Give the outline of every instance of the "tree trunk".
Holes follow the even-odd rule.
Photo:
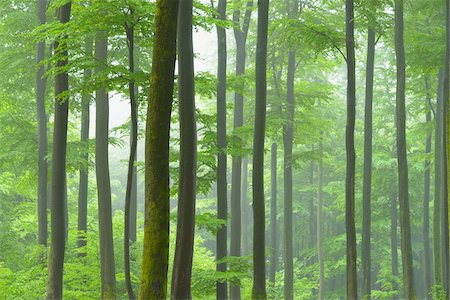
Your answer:
[[[36,62],[39,66],[36,76],[36,105],[37,113],[38,135],[38,244],[45,246],[47,246],[48,232],[47,207],[48,164],[46,160],[48,143],[47,132],[47,115],[45,109],[45,96],[46,84],[45,69],[42,63],[45,57],[45,42],[41,41],[37,43],[36,58]],[[47,0],[37,0],[38,16],[40,24],[45,24],[46,20],[46,16]]]
[[[346,0],[346,28],[347,68],[347,115],[346,138],[346,214],[347,258],[347,299],[357,299],[357,282],[356,261],[357,257],[356,244],[355,215],[355,151],[354,138],[355,124],[356,104],[355,71],[355,56],[354,33],[354,0]]]
[[[316,224],[315,208],[314,197],[314,193],[313,190],[310,194],[309,211],[309,227],[308,248],[311,249],[315,247],[316,243],[315,238],[317,231],[315,224]],[[310,163],[309,185],[312,187],[314,183],[314,163],[312,160]],[[312,265],[314,262],[314,258],[312,255],[307,265]]]
[[[158,0],[156,3],[157,7],[155,19],[155,34],[153,48],[153,58],[148,105],[146,130],[145,163],[145,209],[144,246],[140,289],[139,294],[139,299],[167,299],[167,277],[169,250],[169,211],[170,207],[169,196],[169,138],[170,120],[173,98],[174,76],[176,53],[176,44],[178,0]]]
[[[226,221],[228,217],[227,192],[227,160],[226,149],[227,145],[226,134],[226,97],[227,55],[226,32],[224,27],[217,26],[218,53],[217,88],[217,144],[219,150],[217,160],[217,215],[220,220]],[[227,226],[225,222],[217,231],[216,246],[216,258],[218,261],[227,256]],[[217,282],[216,287],[216,296],[218,300],[228,299],[227,282]],[[218,16],[221,20],[226,20],[226,0],[219,0],[217,8]],[[217,272],[225,272],[227,268],[226,263],[221,263],[216,266]]]
[[[368,34],[368,46],[366,70],[366,94],[364,136],[364,167],[363,190],[363,206],[362,229],[362,297],[366,299],[371,299],[371,195],[372,173],[372,123],[373,89],[374,68],[375,48],[375,33],[372,27],[369,25]]]
[[[431,165],[429,159],[426,159],[424,163],[424,186],[423,209],[423,235],[424,257],[425,279],[425,294],[428,299],[432,299],[430,291],[431,291],[433,278],[432,277],[432,253],[429,236],[430,232],[429,220],[430,220],[429,214],[430,192],[430,188],[431,176],[430,169]],[[426,95],[427,101],[426,106],[431,103],[430,88],[430,80],[428,75],[425,78]],[[432,141],[432,135],[430,131],[427,136],[425,149],[425,153],[427,156],[431,153]],[[431,123],[432,119],[431,108],[429,108],[426,114],[426,120],[427,124]]]
[[[111,195],[109,168],[108,150],[109,140],[108,130],[109,122],[109,101],[105,86],[103,85],[96,92],[96,130],[95,134],[96,138],[95,161],[96,165],[96,175],[98,195],[98,209],[99,227],[100,249],[100,263],[101,267],[102,295],[102,299],[115,299],[116,289],[116,284],[114,260],[114,250],[113,239],[112,218]],[[100,73],[104,69],[107,62],[107,39],[103,30],[97,33],[95,44],[95,54],[96,60],[100,63],[96,68],[96,73]]]
[[[391,241],[391,265],[392,275],[396,277],[399,275],[398,268],[398,238],[397,234],[398,230],[398,224],[397,195],[396,188],[397,187],[393,186],[390,195],[391,219],[391,235],[390,233]],[[394,280],[393,286],[393,290],[398,290],[398,286]]]
[[[63,272],[65,245],[65,220],[64,213],[66,177],[66,160],[67,140],[68,112],[69,100],[66,94],[69,89],[68,72],[60,73],[55,76],[55,112],[53,142],[52,161],[52,180],[51,203],[51,247],[48,265],[47,299],[62,299],[63,277]],[[56,40],[54,44],[55,51],[61,53],[62,59],[56,62],[57,69],[64,69],[68,62],[68,54],[66,44],[67,35],[60,40]],[[70,18],[71,10],[71,1],[57,9],[57,17],[60,23],[68,23]]]
[[[258,0],[258,14],[257,37],[255,72],[255,119],[253,149],[253,172],[252,176],[253,184],[253,214],[254,218],[253,235],[254,239],[253,246],[253,261],[254,269],[253,280],[252,299],[266,299],[265,256],[265,211],[264,188],[264,149],[266,118],[267,78],[266,79],[267,66],[268,19],[269,0]]]
[[[323,142],[323,131],[320,134],[319,152],[318,177],[318,182],[317,205],[317,244],[318,252],[319,274],[319,300],[324,300],[325,285],[324,266],[323,233],[323,204]]]
[[[408,172],[407,159],[406,136],[406,122],[405,99],[405,57],[403,31],[403,0],[395,0],[395,44],[397,68],[396,106],[397,126],[397,148],[398,170],[398,192],[400,208],[401,249],[402,253],[403,279],[404,297],[408,299],[415,299],[412,259],[411,236],[408,187]]]
[[[192,20],[193,0],[183,0],[179,2],[178,19],[178,59],[179,105],[180,127],[180,150],[177,228],[175,254],[172,276],[171,299],[192,299],[191,288],[192,265],[194,245],[195,221],[196,179],[197,141],[196,119],[195,100],[193,46],[192,35]]]
[[[126,190],[124,214],[124,264],[125,282],[128,296],[130,300],[135,299],[135,295],[133,289],[130,272],[130,248],[131,214],[131,207],[133,186],[135,178],[134,174],[137,148],[137,132],[138,128],[137,105],[135,95],[135,82],[133,77],[135,68],[134,57],[134,24],[129,25],[127,22],[125,28],[127,38],[127,42],[129,65],[129,70],[131,78],[128,83],[129,87],[130,106],[131,124],[131,134],[130,138],[131,144],[128,165],[127,181]],[[134,13],[131,9],[131,15]]]
[[[442,286],[442,257],[440,249],[441,249],[441,220],[443,196],[442,189],[443,185],[442,174],[443,176],[442,161],[443,139],[443,133],[442,129],[443,123],[443,111],[442,107],[443,97],[443,90],[444,74],[443,70],[440,70],[438,80],[438,94],[436,107],[435,130],[435,154],[434,158],[435,172],[435,195],[433,217],[433,238],[434,260],[434,286]]]
[[[84,156],[84,160],[86,161],[86,168],[80,169],[79,178],[78,210],[78,233],[79,235],[77,245],[79,247],[85,246],[87,242],[86,238],[87,226],[87,213],[88,191],[88,167],[87,163],[89,160],[89,146],[88,142],[89,138],[90,108],[90,103],[92,96],[89,92],[89,94],[83,94],[82,97],[81,126],[81,134],[80,141],[86,145]],[[85,54],[88,58],[92,56],[93,48],[93,38],[87,38],[85,42]],[[90,79],[92,71],[88,68],[85,68],[83,76],[83,82],[87,83]],[[83,249],[80,253],[81,257],[85,255],[85,250]]]
[[[278,261],[278,249],[277,240],[278,236],[277,227],[277,143],[273,143],[271,147],[271,164],[270,168],[271,170],[271,189],[270,204],[271,208],[270,215],[270,233],[271,251],[270,264],[269,279],[272,285],[275,286],[275,280]]]
[[[241,196],[242,216],[241,220],[242,226],[242,242],[241,240],[242,248],[242,255],[249,255],[249,243],[250,239],[249,230],[250,225],[249,222],[249,206],[247,194],[248,192],[248,156],[245,156],[242,160],[242,169]]]
[[[241,180],[242,182],[241,173],[242,157],[234,155],[232,158],[232,173],[231,196],[231,226],[230,249],[230,255],[238,257],[241,255]],[[242,27],[240,22],[241,12],[239,9],[235,10],[233,14],[234,32],[236,43],[236,76],[242,76],[245,74],[246,52],[246,43],[251,11],[252,2],[249,2],[248,7],[245,13],[244,24]],[[236,129],[243,126],[243,113],[244,108],[242,91],[244,88],[244,81],[241,82],[241,90],[235,93],[234,108],[234,129]],[[230,295],[232,299],[240,299],[240,285],[231,285],[230,290]]]
[[[293,190],[292,167],[292,151],[293,143],[294,121],[294,105],[295,100],[294,91],[295,61],[295,51],[292,49],[289,50],[287,84],[286,107],[287,113],[287,123],[284,127],[283,132],[284,156],[284,250],[285,254],[284,258],[285,263],[284,274],[284,299],[293,299],[293,236],[292,231],[293,227],[292,220],[292,194]]]

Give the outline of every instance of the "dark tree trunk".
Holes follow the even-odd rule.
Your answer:
[[[100,263],[101,267],[102,295],[102,299],[115,299],[116,293],[116,283],[114,259],[113,231],[112,226],[112,218],[111,195],[108,152],[109,138],[108,130],[109,122],[109,101],[105,85],[95,92],[96,100],[96,130],[95,134],[96,138],[95,161],[96,165],[96,175],[98,195],[98,209],[99,227],[100,249]],[[100,73],[105,67],[107,63],[107,39],[103,30],[97,34],[95,42],[95,57],[99,64],[96,68],[96,73]]]
[[[67,136],[69,98],[65,95],[69,89],[68,72],[60,73],[55,76],[55,112],[53,142],[52,161],[52,180],[51,203],[51,247],[48,265],[47,299],[62,299],[63,277],[63,272],[65,245],[65,221],[64,206],[65,208],[66,164]],[[61,53],[62,59],[57,61],[56,68],[64,69],[68,62],[68,55],[66,43],[67,36],[55,41],[54,45],[55,51]],[[57,9],[57,17],[60,23],[68,23],[70,18],[71,10],[71,1]]]
[[[178,19],[178,65],[180,133],[180,150],[177,228],[175,254],[172,276],[171,299],[192,299],[191,288],[192,265],[194,246],[195,220],[196,180],[197,138],[195,100],[194,71],[192,29],[192,20],[193,0],[183,0],[179,2]]]
[[[271,182],[270,205],[271,209],[270,214],[270,233],[271,251],[270,264],[269,279],[273,286],[275,285],[275,279],[278,261],[278,249],[277,240],[278,236],[277,227],[277,143],[273,143],[271,147],[271,164],[270,168],[271,172]]]
[[[227,160],[226,149],[227,145],[226,136],[226,85],[227,53],[226,32],[224,27],[217,26],[218,52],[218,64],[217,77],[218,81],[217,88],[217,143],[219,150],[217,160],[217,215],[219,219],[226,221],[228,212],[227,197]],[[227,225],[223,224],[217,231],[216,250],[216,259],[220,260],[227,256]],[[218,300],[228,299],[227,282],[218,282],[216,285],[216,296]],[[217,10],[220,20],[226,20],[226,0],[219,0]],[[225,263],[217,264],[216,270],[220,272],[226,272],[227,266]]]
[[[396,107],[397,125],[397,148],[398,170],[398,191],[400,211],[401,247],[402,256],[404,297],[408,299],[415,299],[412,259],[411,235],[408,183],[407,149],[406,146],[406,122],[405,99],[405,57],[403,31],[403,0],[395,0],[395,42],[397,69]]]
[[[356,244],[355,215],[355,152],[354,137],[355,125],[356,103],[355,70],[354,20],[354,0],[346,0],[346,28],[347,68],[347,115],[346,138],[346,218],[346,228],[347,244],[346,248],[347,256],[347,299],[357,299],[357,282],[356,261],[357,257]]]
[[[449,220],[448,213],[449,215],[448,194],[448,162],[447,158],[448,136],[448,127],[449,123],[448,108],[450,81],[450,1],[446,0],[446,48],[444,76],[445,80],[444,79],[443,108],[443,121],[444,123],[442,127],[443,139],[443,148],[442,153],[443,157],[442,161],[443,175],[443,183],[442,190],[443,188],[442,223],[442,227],[441,231],[442,237],[442,264],[443,270],[442,274],[443,280],[443,285],[446,299],[450,299],[449,283],[450,277],[449,263],[450,258],[449,231]]]
[[[131,215],[131,206],[134,181],[136,180],[134,172],[135,170],[134,164],[136,160],[137,144],[138,116],[137,118],[137,103],[135,95],[135,84],[134,77],[135,65],[134,58],[135,60],[134,49],[135,51],[134,42],[134,24],[125,23],[125,29],[127,38],[127,42],[129,65],[130,79],[128,83],[129,87],[130,106],[131,124],[131,133],[130,138],[131,144],[128,165],[127,181],[126,190],[124,216],[124,264],[125,282],[128,296],[130,300],[135,299],[135,295],[133,289],[130,272],[130,251]],[[133,10],[131,10],[131,15],[133,15]]]
[[[315,247],[316,246],[316,242],[315,237],[317,232],[315,223],[317,222],[315,212],[314,194],[313,190],[310,194],[309,211],[309,233],[308,248],[311,249]],[[312,160],[310,163],[309,185],[312,187],[314,183],[314,163]],[[314,258],[312,255],[311,257],[308,264],[311,265],[314,263]]]
[[[78,233],[79,235],[77,245],[79,247],[85,246],[87,242],[86,238],[87,224],[87,213],[88,191],[88,167],[87,163],[89,160],[89,149],[88,142],[89,138],[90,106],[90,102],[93,95],[84,93],[82,97],[81,126],[81,134],[80,141],[86,145],[84,156],[84,160],[86,161],[86,167],[81,169],[79,175],[78,213]],[[93,38],[87,38],[85,42],[85,54],[88,58],[92,56],[93,48]],[[84,70],[83,78],[83,82],[86,83],[90,80],[92,70],[88,68]],[[85,250],[83,249],[80,253],[81,257],[85,255]]]
[[[372,123],[373,89],[375,46],[375,33],[372,27],[369,25],[368,34],[368,46],[366,70],[366,91],[364,137],[364,167],[363,190],[363,206],[362,229],[362,295],[366,299],[371,299],[371,195],[372,173]]]
[[[231,226],[230,249],[230,255],[238,257],[241,255],[241,180],[242,182],[241,173],[242,157],[234,155],[232,158],[232,173],[231,196]],[[241,15],[241,11],[238,9],[233,12],[234,33],[236,42],[236,68],[235,72],[237,76],[242,76],[245,74],[246,52],[246,43],[251,11],[252,2],[249,2],[245,14],[242,26],[240,21]],[[243,126],[244,98],[241,91],[244,89],[244,82],[242,81],[241,86],[241,90],[235,93],[234,108],[234,129],[236,129]],[[230,290],[230,295],[232,299],[240,299],[240,285],[231,285]]]
[[[429,223],[430,219],[429,213],[430,193],[431,172],[430,171],[431,165],[429,159],[426,159],[424,163],[424,186],[423,209],[423,235],[424,257],[425,279],[425,294],[427,299],[431,299],[431,291],[433,278],[432,275],[432,254],[430,236],[430,227]],[[427,101],[426,106],[431,103],[430,88],[430,80],[429,76],[425,76],[426,98]],[[427,156],[431,153],[432,141],[432,135],[430,131],[427,136],[425,149],[425,153]],[[426,114],[426,120],[427,124],[432,122],[431,108],[429,108]]]
[[[47,246],[48,231],[47,210],[47,199],[48,165],[46,160],[48,143],[47,132],[47,117],[45,107],[45,96],[46,84],[45,69],[42,63],[45,57],[45,42],[41,41],[37,43],[36,58],[36,62],[39,66],[36,76],[36,103],[37,113],[38,135],[38,244],[45,246]],[[47,0],[37,0],[38,16],[40,24],[45,24],[46,20],[46,16]]]
[[[176,44],[178,0],[159,0],[156,2],[155,33],[153,48],[153,60],[150,84],[150,91],[148,101],[145,153],[145,210],[144,245],[139,299],[167,299],[167,278],[169,251],[169,212],[170,208],[169,193],[169,137],[170,121],[173,98],[174,74],[176,55]]]
[[[287,123],[284,127],[283,132],[284,156],[284,254],[285,269],[284,280],[284,299],[293,299],[293,236],[292,232],[293,228],[292,217],[292,194],[293,190],[292,167],[292,151],[293,143],[294,121],[294,105],[295,100],[294,91],[295,61],[295,51],[291,48],[289,51],[288,65],[286,105],[287,115]]]
[[[320,133],[319,154],[318,175],[318,182],[317,205],[317,244],[318,252],[319,274],[319,300],[323,300],[324,298],[325,287],[324,264],[323,236],[323,182],[323,132]]]
[[[250,226],[249,221],[249,206],[247,194],[248,192],[248,156],[245,156],[242,160],[242,165],[241,200],[242,220],[241,218],[242,226],[242,255],[249,255],[249,249],[250,239],[249,230]]]
[[[267,80],[266,76],[267,70],[267,52],[268,30],[268,20],[269,0],[258,0],[258,14],[257,37],[255,72],[255,102],[255,119],[253,149],[253,213],[254,218],[253,235],[254,239],[253,246],[253,261],[254,269],[253,280],[252,299],[266,299],[265,256],[265,212],[264,189],[264,149],[266,118],[266,114]]]
[[[434,260],[434,286],[442,286],[442,254],[440,250],[441,248],[441,219],[443,199],[443,170],[442,165],[443,153],[443,132],[442,128],[443,124],[443,92],[444,74],[443,70],[440,70],[438,80],[438,94],[436,107],[435,128],[435,154],[434,158],[435,172],[435,193],[433,217],[433,238]]]

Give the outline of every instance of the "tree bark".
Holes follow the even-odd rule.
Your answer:
[[[234,155],[232,158],[232,173],[231,196],[231,226],[230,249],[230,255],[238,257],[241,255],[241,190],[242,172],[241,174],[242,157]],[[241,16],[241,12],[238,8],[233,12],[234,34],[236,42],[236,68],[235,72],[236,76],[242,76],[245,74],[246,52],[246,43],[250,19],[252,2],[249,0],[242,25],[240,20]],[[244,82],[242,81],[241,86],[241,90],[235,93],[234,106],[234,129],[236,129],[243,126],[244,100],[242,93],[244,89]],[[231,285],[230,290],[230,295],[232,299],[240,299],[240,285]]]
[[[55,75],[55,112],[53,142],[52,161],[52,180],[51,203],[51,244],[50,255],[48,265],[47,299],[62,299],[63,277],[63,272],[65,245],[65,218],[64,209],[65,205],[66,167],[67,137],[69,99],[66,94],[69,88],[68,72],[63,72]],[[66,40],[67,36],[57,38],[54,44],[55,52],[61,53],[62,58],[56,62],[56,67],[64,69],[68,62],[68,54]],[[71,9],[71,1],[57,9],[57,17],[60,23],[68,23],[70,19]]]
[[[316,246],[316,242],[315,238],[316,236],[317,230],[315,225],[317,221],[316,219],[315,210],[314,193],[312,190],[310,194],[309,211],[309,233],[308,248],[311,249],[315,247]],[[309,183],[311,187],[312,187],[314,183],[314,162],[312,161],[310,162]],[[314,257],[312,256],[309,261],[307,265],[312,265],[314,262]]]
[[[375,54],[375,33],[371,25],[369,25],[368,34],[368,45],[366,69],[366,91],[364,137],[364,167],[363,190],[363,206],[362,229],[362,297],[368,300],[371,299],[371,195],[372,173],[372,117],[373,95],[374,62]]]
[[[86,246],[87,218],[88,188],[88,166],[85,168],[80,169],[79,178],[78,210],[78,233],[79,235],[77,245],[80,248]],[[80,141],[86,145],[84,156],[84,161],[89,162],[89,147],[88,142],[89,138],[90,108],[90,102],[93,95],[84,93],[82,97],[81,126],[81,132]],[[88,37],[85,41],[85,46],[86,56],[91,57],[93,50],[93,39]],[[86,83],[90,80],[92,73],[91,69],[85,68],[83,75],[83,82]],[[85,256],[85,250],[81,250],[80,255]]]
[[[135,60],[134,51],[135,50],[134,43],[134,24],[125,23],[125,28],[127,39],[127,44],[129,65],[130,79],[128,83],[129,87],[130,106],[131,124],[131,134],[130,138],[131,144],[128,165],[127,181],[125,197],[124,220],[124,265],[125,281],[128,297],[130,300],[135,299],[135,296],[131,280],[130,267],[130,253],[131,215],[131,208],[132,196],[134,180],[136,180],[134,172],[135,169],[134,164],[136,160],[137,144],[138,116],[137,118],[137,103],[135,95],[135,84],[134,77],[135,65],[134,58]],[[133,14],[133,10],[131,10],[131,17]]]
[[[295,50],[290,48],[289,52],[287,78],[286,110],[287,114],[287,122],[283,129],[284,159],[284,253],[285,264],[284,273],[284,299],[293,299],[293,236],[292,232],[293,228],[292,219],[292,200],[293,196],[292,161],[293,136],[294,128],[294,107],[295,103],[294,88],[295,64]]]
[[[253,280],[252,299],[266,299],[265,256],[265,210],[264,187],[264,149],[266,118],[267,78],[266,79],[267,66],[268,19],[269,0],[258,0],[258,14],[257,37],[255,72],[255,102],[255,119],[253,149],[253,172],[252,176],[253,184],[253,214],[254,218],[253,235],[254,239],[253,246],[253,261],[254,269]]]
[[[112,226],[112,218],[111,195],[108,152],[109,138],[108,130],[109,122],[109,100],[105,85],[95,92],[96,102],[96,143],[95,156],[98,199],[99,234],[100,242],[100,263],[101,267],[102,299],[115,299],[116,295],[116,283],[114,259],[113,231]],[[107,63],[107,40],[104,30],[97,33],[95,41],[95,57],[99,64],[96,68],[96,73],[100,73],[105,67]]]
[[[169,198],[169,139],[170,119],[173,99],[174,73],[176,54],[176,44],[178,0],[158,0],[156,3],[155,32],[153,48],[153,60],[150,84],[150,92],[148,100],[147,122],[146,126],[145,163],[145,209],[144,246],[140,289],[139,294],[139,299],[167,299],[167,277],[169,250],[169,211],[170,207]]]
[[[270,165],[271,173],[271,189],[270,204],[271,208],[270,215],[270,233],[271,251],[270,264],[269,279],[273,286],[275,285],[275,280],[278,261],[278,249],[277,240],[278,236],[277,229],[277,147],[277,143],[273,143],[271,147],[271,167]]]
[[[48,233],[47,206],[48,164],[46,160],[48,144],[47,131],[47,116],[45,108],[45,93],[47,80],[45,76],[45,69],[42,63],[45,57],[45,42],[40,40],[37,44],[36,57],[36,62],[38,66],[38,70],[36,76],[36,107],[37,111],[38,137],[38,244],[45,246],[47,246]],[[40,26],[46,23],[46,16],[47,0],[37,0],[38,15]]]
[[[178,19],[178,65],[180,134],[180,152],[177,226],[175,254],[172,276],[171,299],[192,299],[191,288],[192,265],[194,246],[195,220],[196,180],[197,140],[196,119],[195,100],[193,47],[192,32],[192,20],[193,0],[183,0],[179,2]]]
[[[249,255],[249,243],[251,238],[249,234],[249,229],[251,228],[249,222],[249,206],[247,194],[248,192],[248,156],[244,156],[242,160],[241,196],[241,203],[242,209],[241,207],[242,215],[241,221],[242,227],[242,242],[241,240],[242,248],[242,255]]]
[[[398,211],[397,194],[395,184],[392,188],[390,195],[390,199],[391,221],[391,235],[390,233],[391,241],[391,265],[392,275],[396,277],[400,276],[399,275],[398,268],[398,233],[397,235],[398,229]],[[394,281],[393,286],[393,290],[399,290],[397,285]]]
[[[227,145],[226,134],[226,92],[227,54],[226,29],[217,25],[218,55],[217,78],[218,82],[217,87],[217,143],[218,147],[217,168],[217,215],[220,220],[226,221],[228,217],[227,192],[227,158],[226,149]],[[218,261],[227,256],[227,226],[225,222],[217,231],[216,244],[216,260]],[[227,282],[217,282],[216,287],[216,296],[218,300],[228,299]],[[218,16],[222,21],[226,19],[226,0],[219,0],[217,8]],[[217,272],[224,272],[228,269],[226,263],[221,263],[216,266]]]
[[[429,159],[426,159],[424,163],[424,186],[423,209],[423,235],[424,257],[425,279],[425,294],[428,300],[432,298],[430,293],[432,286],[433,277],[432,276],[432,254],[430,236],[430,227],[429,223],[430,219],[429,213],[430,193],[431,172],[430,171],[431,165]],[[430,80],[429,76],[425,76],[426,98],[427,101],[426,106],[431,103],[430,88]],[[431,132],[427,134],[425,149],[425,153],[427,156],[431,153],[432,141],[432,136]],[[431,108],[429,108],[426,114],[426,120],[427,124],[432,122]]]
[[[441,220],[443,196],[442,189],[443,191],[443,174],[442,161],[443,157],[442,153],[443,149],[443,132],[442,128],[443,124],[443,92],[444,74],[443,70],[440,70],[438,80],[438,93],[436,109],[435,128],[435,154],[434,158],[435,172],[435,193],[433,217],[433,238],[434,260],[434,286],[442,286],[442,264],[441,243]]]
[[[317,205],[317,244],[318,252],[319,274],[319,300],[324,300],[325,285],[324,264],[323,234],[323,179],[323,131],[320,134],[319,150],[319,154],[318,175],[318,182]]]
[[[397,75],[396,100],[397,130],[397,148],[398,170],[398,192],[400,208],[401,249],[402,253],[403,279],[404,297],[408,299],[415,299],[412,259],[411,236],[408,187],[408,172],[407,159],[406,136],[406,122],[405,99],[405,85],[406,81],[405,72],[405,57],[403,31],[403,0],[395,0],[395,47],[396,53]]]
[[[355,215],[355,150],[354,139],[356,106],[355,57],[354,28],[354,0],[346,0],[346,23],[347,75],[347,115],[346,138],[346,214],[347,258],[346,266],[347,272],[347,299],[357,299],[357,282],[356,261],[357,257],[356,244]]]

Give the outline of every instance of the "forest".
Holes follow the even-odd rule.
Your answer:
[[[450,180],[450,0],[0,0],[0,299],[320,299],[450,299],[450,237],[448,184]]]

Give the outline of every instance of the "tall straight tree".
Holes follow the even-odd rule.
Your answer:
[[[324,266],[323,233],[323,178],[323,132],[320,133],[319,151],[318,174],[317,173],[318,181],[317,204],[317,245],[318,253],[319,275],[319,300],[324,300],[325,285]]]
[[[167,278],[169,251],[169,213],[170,207],[169,196],[169,136],[170,122],[173,98],[174,74],[176,55],[177,20],[179,0],[157,0],[156,5],[155,28],[153,46],[153,55],[146,125],[145,162],[145,208],[144,245],[139,299],[167,299]]]
[[[284,162],[284,253],[285,264],[284,273],[284,299],[293,299],[293,240],[293,224],[292,220],[293,210],[292,206],[293,198],[292,158],[293,139],[294,131],[294,109],[295,103],[294,86],[296,63],[295,48],[290,48],[288,54],[288,62],[286,94],[286,111],[287,121],[283,128]],[[288,0],[287,3],[288,17],[291,19],[298,17],[299,4],[299,0],[293,0],[292,2]]]
[[[46,247],[48,235],[47,206],[48,164],[46,160],[48,143],[47,132],[47,117],[45,107],[45,95],[46,85],[45,68],[42,63],[45,57],[45,42],[40,40],[37,44],[36,57],[36,62],[38,65],[38,70],[36,74],[36,105],[37,113],[38,135],[38,243]],[[39,22],[42,26],[46,21],[46,16],[47,0],[37,0],[37,5]]]
[[[67,140],[68,114],[69,100],[66,93],[69,91],[69,80],[67,71],[63,71],[55,76],[55,109],[52,159],[52,180],[51,203],[51,246],[48,264],[47,299],[62,299],[64,254],[65,250],[65,216],[64,212],[65,208],[66,164]],[[61,70],[65,70],[68,60],[67,36],[62,36],[57,38],[54,44],[55,53],[59,56],[55,66]],[[71,9],[71,1],[57,9],[57,17],[60,23],[68,23],[70,19]]]
[[[192,21],[193,0],[183,0],[179,2],[178,19],[178,71],[180,131],[180,151],[179,174],[178,206],[176,244],[172,276],[171,299],[192,299],[191,288],[192,265],[194,246],[195,220],[196,180],[197,140],[195,100],[194,71],[194,58],[192,32]]]
[[[216,260],[219,261],[227,256],[227,227],[226,223],[228,211],[227,198],[227,160],[226,149],[227,145],[226,134],[226,84],[227,62],[227,54],[226,31],[224,27],[216,24],[218,47],[217,84],[217,144],[218,148],[217,167],[217,217],[224,222],[217,231],[216,240]],[[216,295],[217,299],[228,299],[227,282],[216,282]],[[219,0],[217,8],[218,18],[223,21],[226,19],[226,0]],[[216,270],[219,272],[225,272],[227,268],[226,263],[217,263]]]
[[[446,295],[446,299],[450,299],[450,286],[449,288],[450,272],[449,267],[450,267],[449,222],[448,185],[448,153],[447,153],[449,146],[448,130],[450,119],[448,113],[448,109],[450,81],[450,1],[446,0],[446,47],[444,75],[445,81],[444,79],[443,110],[443,119],[444,123],[442,127],[443,133],[443,152],[442,150],[443,158],[442,162],[443,174],[443,186],[442,225],[441,233],[442,235],[442,262],[443,270],[442,274],[444,291]]]
[[[287,77],[286,84],[286,107],[287,123],[283,127],[284,164],[284,249],[284,299],[293,299],[294,283],[294,268],[292,224],[292,188],[293,184],[292,179],[292,147],[294,136],[294,108],[295,104],[294,85],[296,64],[295,63],[295,49],[289,48]],[[298,0],[294,0],[291,7],[291,1],[287,1],[288,16],[292,19],[298,17],[299,2]]]
[[[86,245],[87,217],[88,189],[88,165],[84,168],[80,169],[79,180],[78,207],[78,232],[79,236],[77,246],[82,247]],[[92,97],[91,93],[84,93],[82,96],[81,127],[80,141],[86,144],[87,147],[83,156],[86,163],[89,159],[89,150],[88,145],[89,133],[90,111],[89,113],[90,103]],[[93,38],[86,38],[85,43],[85,57],[92,57],[93,47]],[[89,67],[83,70],[83,82],[86,83],[89,81],[93,71]],[[84,251],[79,254],[84,255]]]
[[[345,4],[346,10],[346,44],[347,54],[346,58],[347,62],[347,114],[346,137],[346,207],[345,211],[346,219],[346,248],[347,294],[347,299],[357,299],[357,282],[356,261],[357,257],[356,250],[355,210],[355,161],[356,157],[355,152],[354,138],[356,111],[356,96],[355,63],[354,21],[354,0],[346,0]]]
[[[249,234],[249,213],[248,190],[248,178],[249,180],[248,171],[248,167],[249,163],[248,161],[248,157],[249,156],[245,155],[242,160],[241,195],[241,214],[242,234],[241,241],[242,247],[242,252],[241,254],[245,256],[249,254],[249,244],[251,238]]]
[[[254,268],[253,279],[252,299],[266,299],[265,256],[265,212],[264,189],[264,149],[266,118],[267,78],[267,52],[268,30],[268,20],[269,0],[258,0],[258,14],[257,37],[255,72],[255,88],[256,92],[255,97],[255,113],[253,149],[253,205],[254,219],[253,234],[254,238],[253,245],[253,264]]]
[[[271,164],[270,168],[271,172],[270,207],[271,207],[270,218],[270,243],[271,253],[270,260],[269,279],[273,286],[275,284],[275,280],[278,260],[277,229],[277,143],[272,143],[271,148]]]
[[[128,164],[127,183],[125,197],[124,222],[124,268],[126,288],[129,299],[135,299],[130,272],[130,241],[132,210],[131,212],[132,200],[132,196],[137,197],[136,194],[132,195],[135,184],[136,177],[135,174],[135,166],[137,147],[138,126],[137,105],[136,96],[135,94],[136,90],[134,77],[135,69],[135,45],[134,41],[135,37],[135,23],[126,21],[124,25],[127,39],[128,61],[128,66],[130,74],[130,80],[128,81],[130,104],[131,126],[130,142],[131,142]],[[132,19],[134,13],[133,8],[129,6],[129,13]]]
[[[104,84],[95,92],[96,108],[96,118],[95,139],[96,143],[95,154],[96,172],[98,203],[99,232],[100,244],[100,254],[101,276],[102,287],[101,291],[103,299],[115,299],[116,295],[116,283],[112,221],[111,193],[109,167],[108,151],[109,139],[108,129],[109,125],[109,98]],[[97,74],[101,73],[104,69],[107,63],[107,50],[108,44],[105,31],[99,31],[96,36],[95,41],[95,58],[98,63],[95,70]]]
[[[372,116],[373,96],[374,74],[375,44],[375,34],[373,20],[369,20],[367,53],[366,72],[365,110],[364,119],[364,164],[363,187],[363,207],[362,230],[362,297],[370,300],[371,296],[371,211],[372,171]]]
[[[431,294],[428,292],[431,290],[433,277],[432,276],[432,251],[430,243],[430,236],[429,238],[430,230],[430,219],[429,212],[431,181],[431,167],[430,160],[427,158],[424,163],[424,185],[423,208],[423,236],[424,256],[425,278],[425,292],[427,299],[432,299]],[[427,106],[431,104],[430,85],[430,79],[428,75],[425,78],[426,97],[427,103],[425,104],[427,108],[426,116],[426,120],[427,124],[432,123],[432,114],[431,107]],[[432,135],[430,131],[427,135],[425,146],[425,154],[428,155],[431,153],[432,141]]]
[[[433,216],[433,231],[434,267],[434,286],[442,286],[442,257],[440,249],[441,249],[441,228],[442,202],[444,196],[442,192],[443,182],[443,174],[442,161],[443,157],[442,153],[443,149],[443,132],[442,128],[443,124],[443,95],[444,71],[441,69],[438,76],[438,85],[436,110],[435,125],[435,151],[434,155],[435,175],[435,194]]]
[[[398,182],[398,193],[400,209],[401,248],[402,257],[404,297],[407,299],[415,299],[412,258],[411,236],[409,207],[408,182],[407,150],[406,145],[406,122],[405,99],[405,86],[406,82],[405,69],[405,56],[403,30],[403,0],[395,0],[395,45],[397,73],[396,96],[397,137]]]
[[[232,160],[232,173],[231,196],[231,222],[230,255],[239,257],[241,253],[241,183],[242,181],[241,174],[242,157],[238,155],[233,155]],[[243,18],[243,22],[241,22],[242,13],[238,3],[233,3],[237,6],[233,13],[234,34],[236,42],[236,67],[235,72],[236,76],[242,76],[245,74],[246,54],[246,44],[253,2],[249,0]],[[244,98],[243,94],[244,86],[244,81],[241,79],[240,89],[235,92],[234,105],[234,130],[243,126],[244,104]],[[232,285],[230,288],[230,295],[232,299],[240,299],[240,289],[239,285]]]

